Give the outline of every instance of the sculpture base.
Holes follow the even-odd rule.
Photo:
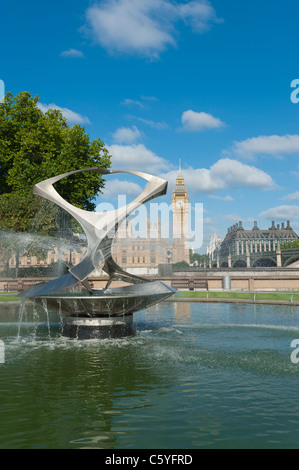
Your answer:
[[[83,339],[106,339],[119,338],[135,335],[135,328],[133,322],[133,315],[123,315],[125,316],[105,317],[96,317],[92,318],[67,316],[64,322],[62,335],[69,338],[82,340]]]

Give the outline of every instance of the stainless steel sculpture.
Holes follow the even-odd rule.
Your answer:
[[[158,196],[166,194],[168,182],[160,178],[146,173],[133,171],[116,171],[95,167],[66,173],[43,181],[35,185],[33,192],[38,195],[53,202],[71,214],[80,224],[86,234],[88,245],[86,254],[79,264],[70,268],[67,274],[49,282],[36,285],[21,294],[21,296],[33,299],[38,303],[46,302],[49,309],[59,310],[67,319],[64,330],[66,335],[73,337],[84,337],[100,337],[113,335],[112,329],[130,330],[131,326],[133,313],[146,308],[161,301],[172,295],[176,291],[162,282],[149,280],[128,273],[116,264],[112,257],[111,248],[114,235],[119,225],[133,212],[141,205]],[[125,206],[108,212],[92,212],[80,209],[67,202],[58,194],[52,185],[60,180],[73,174],[86,171],[92,171],[103,175],[119,173],[127,173],[139,176],[148,181],[144,190],[136,199]],[[97,268],[95,258],[100,249],[105,261],[102,269],[110,276],[104,289],[90,289],[87,280],[93,271]],[[130,285],[113,289],[109,288],[113,280],[120,280],[130,283]],[[84,289],[79,293],[73,291],[74,286],[80,286]]]

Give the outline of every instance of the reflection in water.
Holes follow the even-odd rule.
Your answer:
[[[50,313],[48,318],[42,308],[27,304],[19,323],[19,306],[0,304],[0,337],[5,343],[5,364],[0,364],[0,448],[103,448],[107,449],[146,448],[184,449],[192,448],[297,447],[297,421],[299,406],[297,390],[299,367],[290,361],[290,342],[299,335],[299,308],[256,305],[176,303],[166,302],[135,315],[136,336],[121,339],[76,341],[61,336],[61,318]]]
[[[191,311],[189,302],[176,302],[174,303],[174,307],[175,317],[176,321],[188,321],[190,318]]]

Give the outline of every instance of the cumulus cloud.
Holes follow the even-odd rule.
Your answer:
[[[61,111],[63,116],[70,122],[80,124],[90,124],[90,120],[87,117],[73,111],[67,108],[63,108],[53,103],[47,105],[40,102],[37,102],[37,107],[44,113],[48,111],[50,109],[55,109]]]
[[[95,42],[111,53],[118,53],[135,54],[155,58],[170,46],[176,46],[176,32],[175,25],[181,20],[196,33],[202,33],[208,30],[214,22],[219,22],[214,9],[208,0],[195,0],[184,2],[173,2],[169,0],[104,0],[89,7],[86,12],[86,24],[85,28],[92,36]]]
[[[255,167],[238,161],[233,159],[225,158],[219,160],[209,168],[184,168],[183,171],[185,182],[190,192],[211,194],[226,189],[242,187],[263,190],[275,189],[277,186],[269,174]],[[172,188],[175,184],[178,172],[178,168],[173,166],[168,160],[157,155],[142,144],[122,145],[118,144],[114,144],[106,147],[112,157],[112,169],[135,170],[143,171],[151,173],[166,179]],[[228,202],[234,199],[230,196],[215,196]]]
[[[130,127],[132,128],[127,128],[123,127],[116,130],[113,135],[113,138],[116,143],[125,144],[123,143],[127,144],[135,142],[140,139],[141,135],[141,134],[137,127],[135,126]]]
[[[71,48],[68,50],[62,51],[60,55],[63,57],[78,58],[83,58],[84,56],[84,55],[81,51]]]
[[[201,131],[207,129],[212,129],[222,127],[225,125],[220,119],[216,118],[210,114],[203,112],[196,112],[192,110],[187,111],[183,112],[181,119],[182,124],[185,131],[189,131],[194,132]]]
[[[264,155],[277,157],[281,157],[287,154],[295,154],[299,153],[299,135],[286,135],[280,136],[276,135],[268,136],[262,136],[250,138],[240,142],[234,142],[233,144],[232,153],[236,156],[240,158],[251,160],[255,159],[259,155]]]
[[[125,180],[113,179],[109,180],[105,183],[105,188],[103,194],[99,195],[101,199],[109,200],[110,201],[116,199],[119,195],[132,196],[134,197],[139,195],[142,191],[142,187],[136,183]],[[98,212],[101,209],[97,208]]]
[[[106,147],[112,157],[112,163],[113,169],[137,170],[157,174],[167,171],[172,165],[165,159],[157,155],[142,144],[124,145],[114,144]]]
[[[299,191],[296,191],[296,192],[288,194],[288,195],[282,197],[282,199],[287,200],[299,200]]]
[[[219,160],[208,169],[204,168],[193,169],[195,168],[188,168],[183,170],[186,185],[190,191],[206,193],[212,193],[223,189],[243,187],[266,190],[267,189],[274,189],[276,186],[270,175],[263,171],[253,166],[248,165],[233,159],[226,158]],[[177,175],[177,169],[169,172],[164,176],[173,184],[175,184],[175,180]]]
[[[299,206],[298,206],[283,205],[272,208],[271,208],[261,213],[260,216],[264,217],[271,220],[275,219],[282,220],[288,220],[295,219],[299,218]]]
[[[233,202],[234,200],[234,198],[228,195],[222,197],[220,196],[215,195],[211,195],[208,197],[215,199],[224,201],[229,202]]]

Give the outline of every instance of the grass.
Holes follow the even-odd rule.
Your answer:
[[[299,301],[299,292],[256,292],[234,292],[192,291],[180,291],[175,294],[173,298],[211,298],[227,299],[270,300]],[[18,297],[16,293],[0,293],[0,302],[20,301],[20,297]]]
[[[0,296],[0,302],[5,302],[16,301],[20,301],[20,297],[19,297],[15,294],[11,293],[9,294],[5,294],[1,293]]]
[[[265,300],[270,300],[299,301],[299,292],[242,292],[217,292],[195,291],[188,292],[186,291],[181,291],[175,294],[174,298],[207,298],[232,299]]]

